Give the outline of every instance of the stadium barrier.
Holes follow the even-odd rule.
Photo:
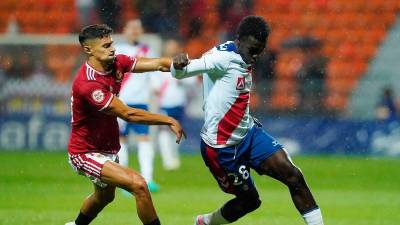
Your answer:
[[[265,130],[280,141],[292,154],[341,154],[372,155],[400,156],[400,121],[383,121],[367,120],[361,121],[346,119],[318,118],[292,118],[262,118]],[[70,118],[65,116],[45,116],[41,114],[25,115],[14,115],[4,114],[0,116],[0,149],[5,150],[19,150],[23,149],[53,151],[64,151],[67,147],[70,129]],[[198,153],[199,145],[199,134],[202,124],[202,120],[187,118],[183,125],[187,131],[188,139],[184,141],[181,147],[182,151],[190,153]]]

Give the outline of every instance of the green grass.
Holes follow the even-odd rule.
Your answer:
[[[400,167],[400,159],[379,159],[355,157],[313,157],[294,157],[296,164],[301,167],[323,212],[326,225],[390,225],[399,224],[400,218],[400,181],[399,177]],[[93,190],[90,182],[82,176],[76,175],[68,165],[66,153],[20,152],[0,152],[0,225],[10,225],[36,224],[45,225],[62,224],[75,218],[83,199]],[[184,155],[183,160],[183,166],[178,172],[163,172],[158,159],[156,163],[155,178],[162,188],[159,193],[153,194],[153,201],[163,224],[184,225],[191,225],[195,214],[208,212],[215,209],[232,197],[220,191],[201,159],[198,155]],[[239,225],[301,225],[305,223],[295,209],[285,186],[267,177],[260,177],[253,172],[263,203],[260,208],[234,224]],[[108,206],[96,219],[92,224],[115,225],[141,224],[137,217],[135,206],[133,199],[125,197],[118,192],[115,201]],[[135,156],[131,156],[131,161],[135,161]],[[134,168],[137,164],[133,163]]]

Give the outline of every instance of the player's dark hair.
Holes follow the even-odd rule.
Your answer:
[[[79,41],[82,46],[86,40],[87,40],[106,37],[112,34],[114,30],[107,25],[105,24],[93,24],[95,25],[90,25],[83,28],[79,34]]]
[[[262,17],[258,16],[251,15],[243,18],[238,26],[237,31],[237,37],[240,41],[241,40],[246,37],[251,36],[262,42],[265,42],[270,32],[270,29],[268,24]]]

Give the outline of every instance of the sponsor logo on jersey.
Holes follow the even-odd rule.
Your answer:
[[[237,80],[236,90],[241,90],[245,89],[245,78],[243,77],[238,77]]]
[[[92,98],[95,102],[100,103],[104,100],[105,96],[104,92],[102,90],[98,89],[96,91],[95,89],[92,93]]]

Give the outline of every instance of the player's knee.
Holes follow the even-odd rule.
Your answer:
[[[143,193],[144,193],[148,192],[147,185],[147,184],[144,178],[140,176],[135,174],[130,176],[130,179],[127,192],[128,191],[135,194],[136,195]]]
[[[251,212],[255,210],[260,207],[261,203],[262,203],[259,197],[259,195],[256,189],[253,189],[244,195],[239,198],[243,205],[246,212],[247,213]]]
[[[260,207],[261,203],[262,203],[260,199],[258,198],[254,198],[252,199],[248,199],[244,204],[247,212],[251,212],[255,210]]]

